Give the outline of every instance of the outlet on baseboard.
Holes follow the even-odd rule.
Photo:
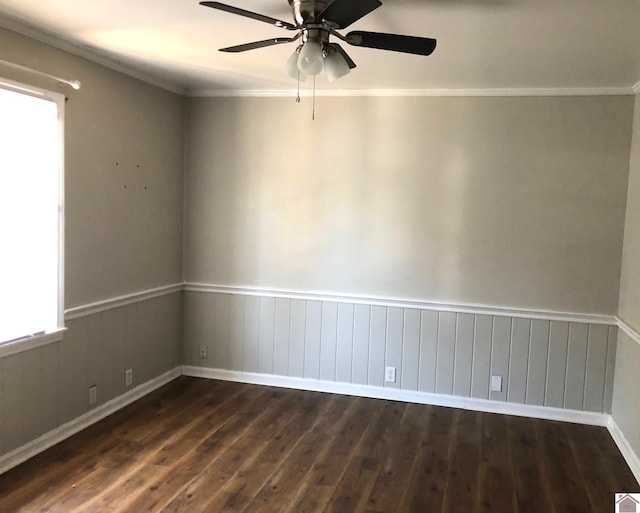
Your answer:
[[[199,350],[199,358],[202,359],[207,359],[208,357],[208,346],[205,344],[201,344]]]
[[[502,390],[502,377],[500,376],[491,376],[491,391],[494,392],[501,392]]]
[[[386,367],[385,370],[385,382],[391,383],[395,383],[396,381],[396,367]]]
[[[133,382],[133,369],[126,369],[125,372],[125,386],[128,387],[132,386]]]
[[[96,404],[97,400],[97,385],[94,385],[89,388],[89,405],[91,406]]]

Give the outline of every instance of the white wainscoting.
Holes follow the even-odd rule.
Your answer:
[[[435,303],[389,299],[356,297],[186,284],[184,365],[254,374],[289,377],[374,387],[598,413],[610,413],[617,329],[614,317],[556,312],[527,311],[476,305],[443,305],[441,311]],[[491,375],[503,377],[503,389],[497,393],[489,390]],[[385,366],[397,368],[397,383],[384,383]],[[199,359],[200,344],[208,345],[208,360]]]

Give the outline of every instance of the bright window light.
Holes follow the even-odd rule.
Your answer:
[[[62,175],[62,120],[64,100],[25,88],[24,92],[18,88],[0,83],[0,238],[2,245],[0,252],[0,344],[58,330],[63,325],[62,304]]]

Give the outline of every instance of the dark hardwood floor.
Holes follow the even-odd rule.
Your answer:
[[[638,485],[605,428],[465,411],[447,408],[205,380],[182,377],[0,477],[0,512],[18,513],[164,512],[309,513],[443,512],[602,513],[614,511],[613,499],[615,491],[640,491]]]

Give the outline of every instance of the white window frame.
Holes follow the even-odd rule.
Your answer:
[[[58,273],[57,280],[58,284],[57,327],[42,333],[38,333],[7,341],[0,342],[0,357],[8,356],[62,340],[63,334],[66,330],[64,323],[64,216],[65,209],[64,204],[65,199],[64,190],[65,161],[64,152],[64,119],[66,98],[63,94],[32,86],[6,79],[0,77],[0,88],[54,102],[57,106],[58,116],[59,151],[58,174],[58,192],[59,196],[58,225]]]

